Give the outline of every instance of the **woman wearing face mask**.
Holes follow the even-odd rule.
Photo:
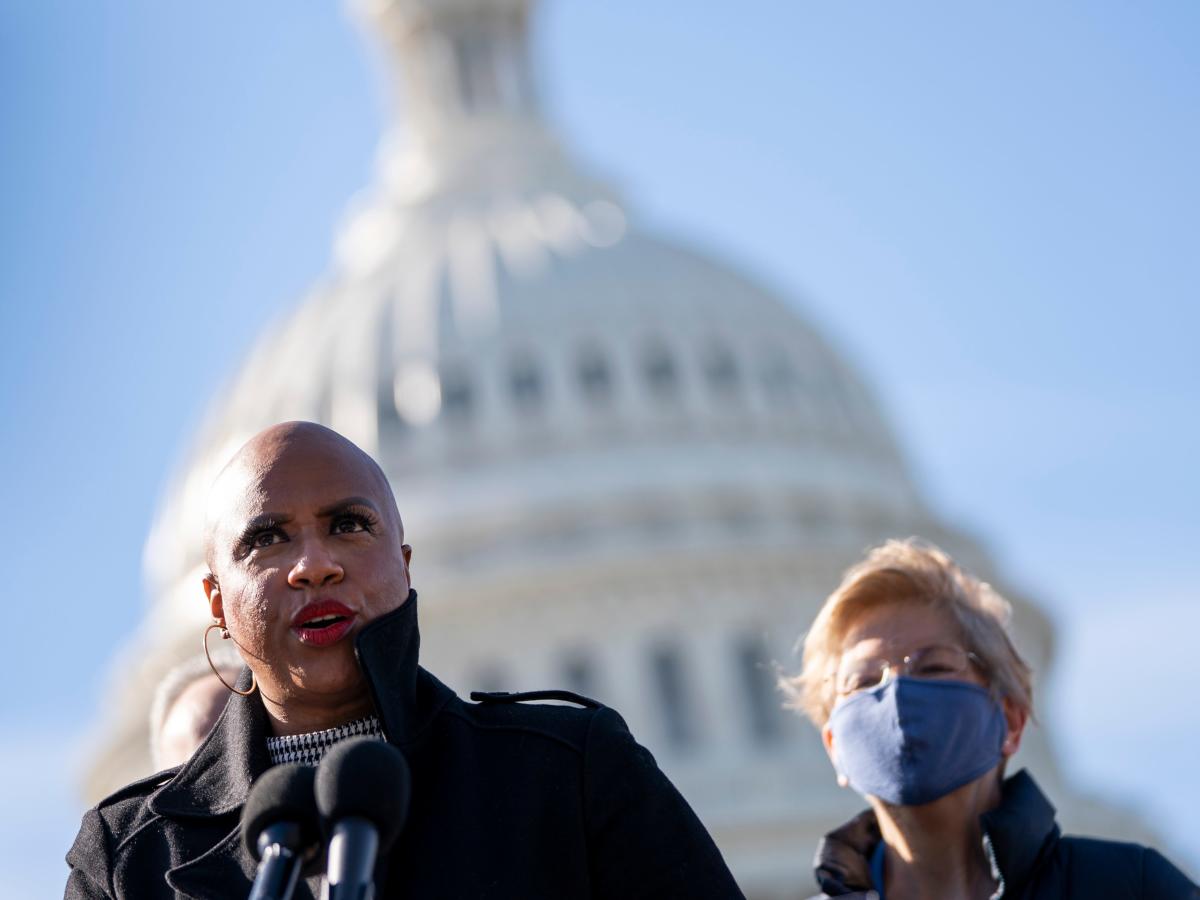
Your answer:
[[[808,715],[820,730],[839,782],[865,796],[871,808],[823,838],[815,862],[821,896],[888,900],[1048,900],[1052,898],[1198,900],[1200,890],[1158,852],[1138,845],[1059,835],[1052,806],[1025,770],[1004,779],[1005,762],[1017,750],[1032,708],[1031,673],[1005,633],[1010,607],[1004,599],[961,569],[939,549],[912,540],[887,542],[850,570],[822,608],[805,639],[801,675],[781,682],[794,707]]]

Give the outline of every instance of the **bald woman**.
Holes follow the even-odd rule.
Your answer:
[[[377,896],[413,898],[733,898],[742,897],[712,840],[687,804],[613,710],[581,697],[573,707],[522,702],[522,695],[476,695],[480,703],[465,703],[418,664],[417,598],[409,576],[412,554],[389,482],[374,460],[339,434],[312,423],[285,423],[259,433],[236,454],[212,487],[206,532],[207,575],[202,586],[215,627],[232,641],[248,665],[210,735],[184,764],[124,788],[88,812],[69,855],[68,898],[245,897],[256,870],[239,837],[239,814],[253,780],[280,762],[317,763],[328,749],[347,736],[369,734],[403,752],[412,772],[413,793],[408,824],[384,863]],[[316,897],[321,879],[316,875],[299,884],[296,897]]]

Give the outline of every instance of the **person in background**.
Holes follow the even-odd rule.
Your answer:
[[[871,807],[823,838],[814,863],[821,896],[886,900],[1050,900],[1060,898],[1096,900],[1198,900],[1200,889],[1157,851],[1135,844],[1060,835],[1054,808],[1025,769],[1005,778],[1006,761],[1016,752],[1033,709],[1031,672],[1006,633],[1011,607],[998,593],[960,568],[945,552],[915,539],[888,541],[850,569],[824,604],[803,641],[802,672],[779,681],[792,707],[806,714],[818,728],[840,784],[861,793]]]
[[[228,686],[235,683],[244,664],[235,652],[226,652],[226,644],[213,649],[211,661],[202,654],[185,660],[170,671],[156,689],[149,716],[151,757],[156,772],[179,765],[187,760],[211,730],[231,694]]]

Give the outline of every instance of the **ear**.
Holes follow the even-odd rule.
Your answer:
[[[836,758],[834,742],[834,738],[830,724],[828,722],[821,728],[821,735],[823,744],[837,775],[837,782],[840,787],[848,787],[848,779],[838,769]]]
[[[209,574],[204,577],[202,581],[203,587],[209,604],[212,617],[218,622],[224,623],[223,603],[219,586],[214,575]]]
[[[1028,720],[1028,711],[1019,707],[1010,697],[1004,697],[1002,703],[1007,728],[1004,742],[1001,749],[1002,754],[1006,760],[1016,753],[1019,748],[1024,728]]]
[[[411,565],[412,547],[407,544],[402,544],[401,550],[406,569]]]

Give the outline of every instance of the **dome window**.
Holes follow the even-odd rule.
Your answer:
[[[664,645],[655,649],[651,656],[651,676],[661,709],[661,718],[667,742],[676,749],[686,749],[696,744],[698,735],[695,716],[680,650],[672,645]]]
[[[397,415],[403,425],[414,427],[426,426],[437,417],[442,401],[438,376],[432,366],[424,360],[415,360],[400,367],[391,386],[391,403],[381,405],[381,422],[395,420]],[[384,410],[391,414],[385,418],[382,414]]]
[[[596,667],[592,658],[587,654],[577,651],[564,660],[562,667],[562,676],[569,691],[594,699],[597,695],[598,681]]]
[[[464,371],[456,367],[444,367],[440,373],[442,414],[446,419],[457,422],[465,421],[472,414],[475,401],[474,394],[470,380]]]
[[[740,386],[740,374],[734,357],[727,347],[720,345],[712,345],[703,359],[703,369],[706,381],[713,392],[722,395],[728,395],[737,391]]]
[[[738,679],[744,700],[743,707],[750,733],[757,743],[766,744],[774,742],[782,736],[783,719],[764,640],[758,635],[748,635],[738,640],[734,648],[734,653]]]
[[[780,354],[771,356],[762,373],[762,383],[767,396],[773,403],[780,405],[790,405],[796,401],[799,387],[799,380],[796,370],[788,358]]]
[[[661,400],[672,399],[678,394],[679,378],[676,363],[665,346],[656,343],[649,347],[643,359],[643,374],[652,393]]]
[[[525,411],[532,411],[540,407],[543,400],[544,390],[544,385],[541,373],[530,359],[518,359],[513,364],[509,373],[509,385],[511,396],[515,406]]]
[[[513,681],[511,675],[505,666],[499,662],[491,661],[476,666],[470,674],[468,681],[471,690],[476,690],[486,692],[493,692],[513,689]]]
[[[597,351],[591,350],[582,354],[577,365],[577,375],[580,388],[586,398],[593,403],[601,404],[610,400],[612,392],[612,374],[606,358]]]

